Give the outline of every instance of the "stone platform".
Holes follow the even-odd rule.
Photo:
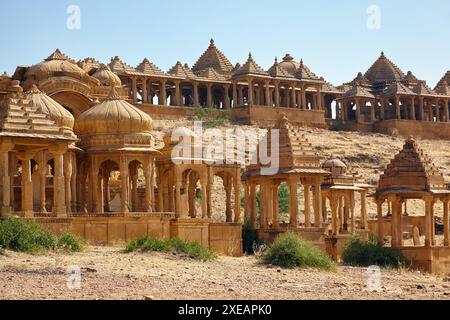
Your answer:
[[[148,236],[162,239],[177,238],[185,240],[194,241],[214,249],[217,253],[230,256],[242,256],[242,225],[235,223],[214,223],[210,220],[206,219],[180,219],[174,218],[173,214],[157,213],[152,214],[138,215],[133,214],[104,216],[96,215],[85,215],[66,218],[40,217],[33,219],[47,229],[56,234],[60,234],[65,231],[69,231],[81,237],[93,245],[115,245],[122,244],[137,237]]]

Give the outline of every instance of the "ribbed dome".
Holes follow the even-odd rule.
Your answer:
[[[27,78],[33,77],[37,80],[41,80],[46,79],[53,76],[68,76],[79,79],[82,79],[87,76],[86,72],[78,66],[75,62],[71,60],[63,54],[57,49],[55,52],[42,62],[35,65],[29,68],[24,76]]]
[[[293,57],[288,53],[287,53],[283,59],[283,61],[277,64],[285,70],[290,74],[293,75],[295,75],[298,68],[299,68],[300,64],[299,62],[295,61]]]
[[[105,65],[101,65],[101,66],[92,76],[100,81],[100,85],[103,86],[111,86],[113,82],[116,86],[121,86],[121,81],[119,77],[113,72],[111,71],[109,67]]]
[[[48,114],[49,118],[55,121],[57,125],[68,131],[73,131],[74,123],[74,118],[72,114],[62,106],[50,97],[45,94],[38,89],[34,84],[30,90],[25,93],[26,98],[31,101],[33,107],[41,109],[43,113]]]
[[[81,114],[78,119],[76,125],[76,132],[80,135],[111,134],[149,133],[151,133],[153,126],[151,117],[147,114],[129,103],[121,99],[114,86],[113,85],[110,95],[102,102],[98,104]]]
[[[330,159],[326,161],[322,164],[322,168],[330,172],[334,175],[341,175],[346,173],[347,171],[347,166],[345,163],[338,159],[334,158],[335,159]]]

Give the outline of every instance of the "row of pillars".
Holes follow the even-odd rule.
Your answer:
[[[395,119],[431,121],[442,122],[450,122],[449,100],[444,100],[442,105],[443,113],[441,117],[441,106],[437,103],[426,101],[424,97],[410,97],[410,103],[406,107],[406,114],[402,118],[400,101],[402,97],[398,96],[394,96]],[[344,100],[339,103],[341,103],[341,112],[338,117],[342,121],[348,121],[349,118],[348,113],[348,100]],[[356,113],[355,117],[357,122],[361,122],[361,108],[367,107],[360,102],[367,100],[355,99]],[[387,120],[386,114],[386,110],[389,100],[384,99],[380,99],[380,120]],[[378,100],[370,100],[370,122],[375,122],[376,118],[376,107],[378,104]],[[416,101],[419,100],[419,115],[416,114]]]
[[[401,247],[404,245],[403,232],[403,224],[402,205],[405,200],[392,194],[386,199],[391,203],[392,207],[391,233],[392,239],[392,247]],[[435,219],[434,206],[437,200],[434,196],[431,195],[422,197],[425,204],[425,222],[424,226],[425,232],[425,247],[436,246],[435,233]],[[444,231],[444,246],[450,246],[449,235],[449,198],[445,199],[441,199],[443,202],[443,209],[444,213],[443,217]],[[385,199],[377,199],[377,209],[378,231],[378,237],[381,244],[384,240],[383,219],[383,212],[382,207]]]
[[[256,187],[259,183],[260,189],[260,197],[259,228],[266,229],[270,227],[269,222],[272,222],[271,228],[279,228],[279,222],[278,189],[282,181],[268,179],[267,180],[258,182],[250,181],[244,184],[245,195],[244,200],[244,208],[245,216],[249,218],[251,225],[257,229]],[[320,187],[321,183],[320,177],[316,179],[306,179],[302,181],[304,192],[304,201],[305,227],[322,227],[323,220],[322,215],[322,200]],[[289,205],[290,227],[294,229],[298,227],[298,216],[299,212],[298,199],[298,185],[300,181],[300,177],[296,176],[287,178],[287,183],[289,190],[290,198]],[[313,192],[313,199],[312,203],[314,212],[314,223],[311,222],[311,192]]]

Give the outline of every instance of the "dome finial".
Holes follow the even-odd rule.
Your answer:
[[[252,59],[252,53],[250,51],[248,57],[250,59]]]
[[[278,60],[276,55],[275,57],[275,62],[274,60],[275,64],[278,64]]]
[[[121,96],[119,94],[116,89],[116,84],[114,80],[112,79],[110,84],[111,86],[111,90],[106,100],[121,100]]]
[[[384,51],[381,51],[381,57],[384,58],[385,58],[385,56]]]
[[[215,42],[213,38],[211,38],[210,41],[210,46],[213,47],[215,46]]]

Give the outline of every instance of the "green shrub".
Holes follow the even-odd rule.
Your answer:
[[[203,107],[198,105],[194,107],[194,115],[188,119],[194,121],[203,121],[203,128],[212,128],[222,126],[229,122],[231,118],[231,113],[229,109],[225,110],[220,110],[212,106]]]
[[[289,268],[293,268],[297,267],[304,268],[315,268],[334,271],[336,267],[332,260],[324,253],[317,248],[303,240],[297,235],[293,233],[287,233],[278,237],[275,241],[263,254],[262,259],[264,263]]]
[[[185,254],[189,257],[193,259],[204,261],[210,261],[216,259],[216,254],[210,249],[201,245],[196,242],[192,242],[184,240],[176,239],[157,239],[150,237],[146,236],[131,240],[126,245],[124,251],[126,253],[135,252],[133,251],[150,252],[154,251],[157,252],[172,252],[181,254]]]
[[[14,251],[34,253],[51,250],[55,248],[56,244],[56,240],[55,236],[35,222],[27,221],[16,217],[12,217],[2,221],[0,221],[0,247]]]
[[[399,250],[388,247],[384,247],[377,241],[373,239],[365,240],[358,237],[353,237],[350,242],[345,245],[342,254],[342,259],[345,264],[355,266],[367,266],[376,265],[382,267],[392,267],[397,268],[405,266],[405,259]]]
[[[4,255],[5,254],[5,250],[1,247],[0,248],[0,255]]]
[[[57,241],[57,245],[58,249],[69,252],[80,252],[84,250],[85,244],[83,240],[77,236],[71,233],[67,232],[65,232],[59,237]]]
[[[279,188],[278,191],[278,204],[280,213],[288,213],[289,211],[289,206],[290,198],[289,191],[288,187],[286,183],[282,183]]]
[[[19,252],[34,253],[39,253],[57,249],[61,249],[65,251],[77,252],[83,250],[83,243],[81,239],[67,232],[57,239],[51,232],[47,230],[37,223],[32,221],[25,220],[17,217],[12,217],[0,222],[0,248],[6,249]]]

